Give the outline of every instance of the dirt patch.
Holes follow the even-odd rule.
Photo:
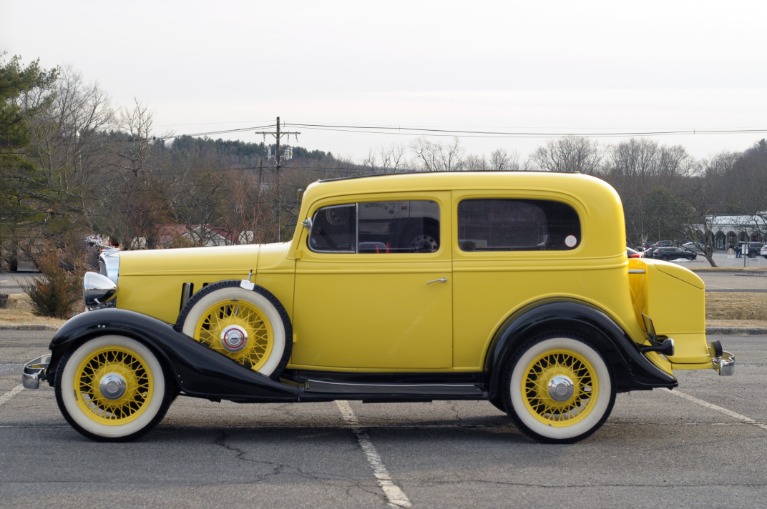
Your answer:
[[[742,323],[747,322],[748,326],[767,326],[767,292],[712,292],[706,294],[706,312],[709,325],[714,321],[736,321]]]
[[[5,325],[19,326],[22,325],[45,325],[57,328],[63,324],[65,320],[39,316],[32,313],[32,306],[28,296],[25,294],[13,294],[9,296],[8,304],[6,308],[0,308],[0,326]]]

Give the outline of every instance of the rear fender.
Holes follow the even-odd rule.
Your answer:
[[[583,302],[571,300],[555,300],[535,304],[527,307],[510,317],[499,330],[494,338],[485,363],[485,371],[489,376],[488,385],[491,399],[500,395],[499,389],[504,369],[520,344],[542,333],[559,331],[575,333],[590,341],[604,355],[616,378],[616,389],[620,392],[639,389],[650,389],[656,387],[674,387],[678,384],[675,378],[656,367],[640,353],[636,345],[631,339],[612,319],[599,309]]]
[[[48,373],[54,374],[59,361],[64,353],[91,339],[110,334],[127,336],[143,343],[155,353],[183,392],[191,396],[221,399],[282,400],[290,401],[297,399],[297,389],[291,386],[284,385],[239,364],[175,330],[168,324],[142,314],[120,309],[101,309],[80,314],[64,324],[51,341],[51,360]],[[48,376],[49,383],[53,385],[55,376]]]

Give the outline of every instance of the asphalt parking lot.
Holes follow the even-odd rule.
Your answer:
[[[487,402],[444,402],[409,404],[364,404],[357,402],[240,405],[179,397],[158,428],[136,443],[105,444],[88,441],[68,426],[55,404],[54,390],[46,385],[35,391],[20,388],[21,364],[45,352],[53,331],[0,330],[0,508],[53,504],[57,507],[222,507],[565,507],[761,507],[767,492],[767,399],[762,388],[767,354],[767,335],[715,336],[738,358],[734,377],[718,377],[712,372],[679,372],[680,387],[673,391],[658,390],[619,395],[610,419],[595,435],[578,444],[562,446],[536,445],[516,430],[507,417]],[[767,292],[767,272],[699,272],[709,291]],[[13,292],[22,291],[18,275],[0,274],[0,290]],[[747,267],[767,266],[767,259],[746,259]],[[709,266],[704,260],[680,263],[692,269]],[[741,266],[743,259],[722,259],[720,266]]]
[[[179,397],[162,423],[139,442],[120,444],[95,443],[85,439],[67,425],[56,406],[53,389],[46,386],[37,391],[20,389],[21,364],[46,350],[52,331],[0,331],[0,487],[0,507],[54,506],[59,507],[305,507],[309,508],[410,507],[565,507],[761,507],[767,490],[767,406],[763,389],[767,350],[767,336],[717,337],[739,358],[734,377],[718,377],[714,371],[681,372],[679,389],[621,394],[607,423],[593,437],[572,446],[536,445],[517,431],[505,415],[486,402],[448,402],[397,404],[326,403],[237,405]]]

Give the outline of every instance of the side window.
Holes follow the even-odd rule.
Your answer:
[[[568,250],[576,248],[581,243],[581,231],[579,218],[574,209],[564,203],[542,200],[498,199],[469,199],[461,202],[458,207],[458,222],[459,248],[464,251],[507,251],[530,250]]]
[[[385,253],[401,253],[434,252],[439,249],[439,207],[436,202],[424,200],[364,202],[346,205],[321,208],[314,215],[308,242],[310,250],[318,252],[380,254]]]
[[[356,253],[356,204],[347,205],[327,207],[321,209],[316,212],[313,219],[313,223],[309,239],[309,246],[312,251],[346,253]]]

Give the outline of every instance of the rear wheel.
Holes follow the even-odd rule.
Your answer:
[[[616,391],[609,368],[598,351],[582,339],[574,335],[560,333],[540,336],[525,344],[511,360],[504,375],[505,405],[518,427],[528,435],[541,442],[558,443],[572,443],[587,437],[599,428],[608,417],[614,404]]]
[[[168,381],[159,360],[148,347],[131,338],[115,335],[107,335],[90,340],[64,355],[60,361],[56,373],[55,392],[58,405],[66,419],[77,431],[89,438],[101,441],[119,441],[133,439],[147,432],[163,418],[175,395],[174,385]]]

